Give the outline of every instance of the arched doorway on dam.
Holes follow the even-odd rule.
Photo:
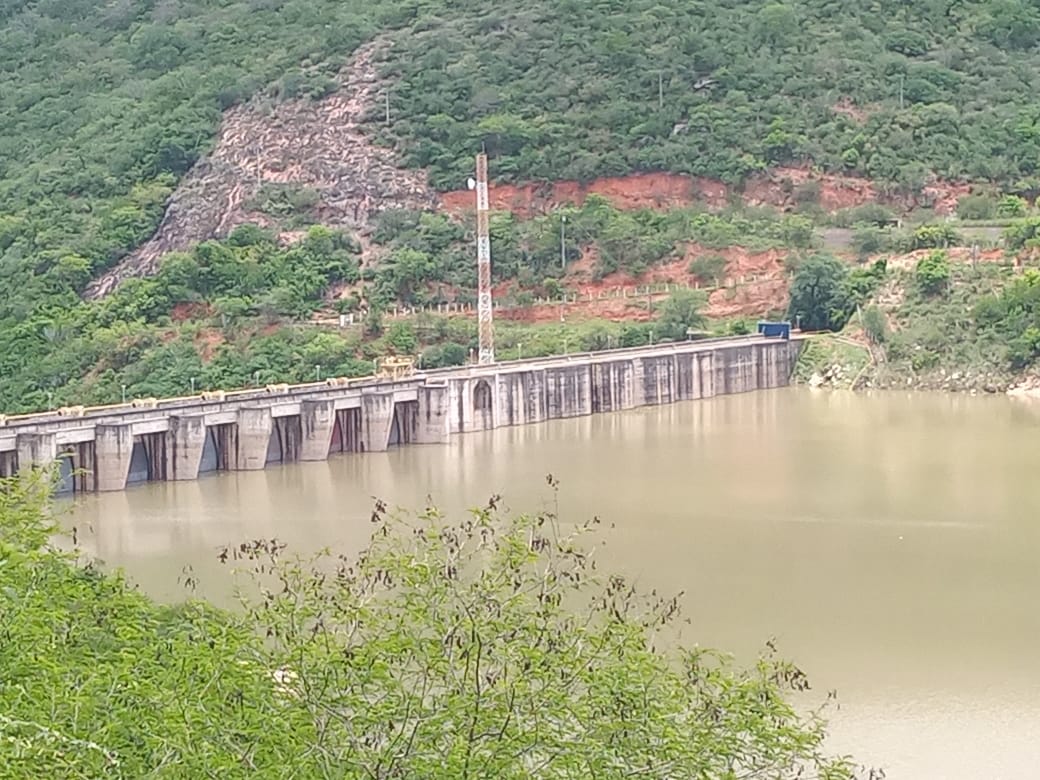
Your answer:
[[[494,427],[493,393],[491,386],[487,380],[481,379],[473,386],[473,429],[478,430],[488,430]]]

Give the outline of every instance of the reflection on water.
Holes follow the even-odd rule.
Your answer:
[[[1032,488],[1040,462],[1040,417],[1034,408],[1001,398],[890,394],[866,396],[782,390],[456,437],[448,446],[420,446],[255,472],[213,475],[195,482],[155,484],[77,500],[70,517],[88,548],[162,598],[179,598],[181,570],[189,563],[207,595],[224,599],[230,580],[215,558],[222,545],[256,537],[277,537],[300,549],[358,549],[366,539],[373,496],[406,507],[421,507],[429,497],[446,510],[463,509],[499,492],[517,510],[535,509],[552,499],[543,477],[550,472],[562,480],[561,507],[565,519],[583,520],[594,513],[617,525],[606,551],[611,562],[653,587],[686,591],[693,639],[750,657],[770,635],[809,672],[818,692],[838,688],[842,707],[833,717],[833,747],[887,768],[889,778],[1033,778],[1040,763],[1040,669],[1033,659],[1040,633],[1036,596],[1040,593],[1040,493]]]

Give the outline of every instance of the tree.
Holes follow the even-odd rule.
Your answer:
[[[687,338],[687,330],[703,328],[707,321],[702,310],[707,301],[706,295],[701,291],[680,289],[671,293],[661,306],[658,320],[661,337],[678,340]]]
[[[385,338],[388,344],[392,347],[395,354],[400,355],[409,355],[414,354],[417,346],[417,341],[415,329],[411,323],[403,321],[396,321],[391,324],[387,330]]]
[[[936,250],[920,260],[915,267],[915,282],[919,291],[926,296],[934,296],[944,291],[948,285],[950,278],[950,269],[946,252],[941,250]]]
[[[792,285],[788,316],[800,322],[802,328],[808,330],[840,330],[846,322],[850,313],[847,292],[848,269],[837,259],[828,255],[814,255],[805,260],[796,270]]]

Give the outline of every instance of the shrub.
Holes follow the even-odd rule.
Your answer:
[[[944,223],[940,224],[927,224],[919,227],[910,235],[907,249],[912,250],[927,248],[945,248],[960,242],[960,237],[953,226]]]
[[[687,270],[689,274],[704,282],[719,284],[725,271],[727,264],[726,258],[719,254],[709,254],[699,256],[690,261]]]
[[[936,295],[942,292],[947,288],[950,278],[950,269],[946,253],[942,251],[933,251],[917,263],[914,275],[917,288],[923,295],[930,296]]]
[[[1028,210],[1028,202],[1023,198],[1016,195],[1004,195],[996,205],[996,210],[999,216],[1004,217],[1020,218],[1025,216]]]
[[[997,208],[997,204],[993,198],[986,195],[977,194],[967,196],[963,198],[958,202],[957,209],[957,214],[961,219],[970,220],[983,220],[992,218],[996,212]]]
[[[889,243],[889,234],[885,229],[871,224],[859,224],[855,229],[851,238],[851,246],[860,258],[886,250]]]
[[[884,314],[879,307],[875,305],[871,305],[864,309],[862,315],[862,322],[864,331],[870,341],[878,345],[882,344],[887,340],[888,332],[888,325]]]

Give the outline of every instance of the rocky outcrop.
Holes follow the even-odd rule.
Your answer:
[[[169,201],[163,221],[151,239],[89,286],[86,295],[94,299],[108,294],[126,278],[154,274],[164,253],[184,250],[201,241],[227,235],[235,226],[248,222],[269,224],[270,220],[249,210],[246,205],[264,183],[291,183],[316,190],[321,198],[314,211],[323,223],[361,230],[377,212],[390,207],[433,208],[438,202],[423,172],[399,168],[391,150],[375,145],[361,127],[368,109],[380,101],[382,86],[373,63],[379,41],[360,48],[349,65],[341,73],[339,90],[322,100],[297,99],[271,105],[269,99],[259,99],[227,111],[212,152],[192,168]]]

